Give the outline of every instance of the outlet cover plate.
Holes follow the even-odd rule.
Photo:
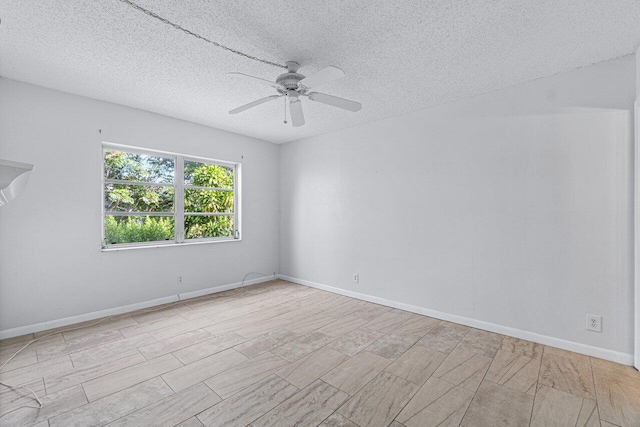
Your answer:
[[[587,314],[586,319],[586,329],[590,331],[598,332],[602,333],[602,316],[593,315]]]

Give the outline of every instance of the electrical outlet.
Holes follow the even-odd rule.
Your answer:
[[[359,274],[357,273],[353,273],[352,279],[354,283],[359,283]]]
[[[602,316],[592,315],[587,314],[586,317],[586,329],[591,331],[598,332],[602,332]]]
[[[183,280],[183,277],[181,276],[177,276],[177,282],[178,284],[182,284]]]

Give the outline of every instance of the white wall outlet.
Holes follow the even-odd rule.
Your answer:
[[[586,317],[586,329],[591,331],[598,332],[602,332],[602,316],[593,315],[587,314]]]
[[[355,283],[359,283],[359,274],[357,273],[353,273],[352,280]]]
[[[183,277],[181,276],[177,276],[177,284],[182,284],[183,281]]]

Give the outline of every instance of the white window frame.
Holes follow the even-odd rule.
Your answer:
[[[182,154],[113,143],[103,141],[100,148],[101,160],[101,247],[103,251],[169,246],[176,246],[209,243],[241,241],[241,164],[237,163],[202,157]],[[233,191],[234,195],[234,208],[233,213],[196,213],[184,212],[184,199],[185,189],[197,189],[223,191],[230,191],[226,189],[194,186],[184,184],[184,161],[189,161],[215,165],[233,169],[234,173]],[[174,159],[174,183],[155,183],[109,179],[105,179],[104,162],[104,156],[105,150],[115,150],[130,153],[155,156]],[[108,183],[150,186],[165,186],[174,188],[174,209],[173,213],[163,212],[108,212],[105,207],[104,199],[105,195],[105,187]],[[109,244],[105,241],[104,234],[105,215],[126,216],[170,216],[174,218],[174,240]],[[234,227],[233,237],[209,237],[184,239],[184,216],[232,216]]]

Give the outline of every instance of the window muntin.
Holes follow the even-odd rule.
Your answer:
[[[110,144],[103,144],[103,247],[139,246],[214,240],[226,240],[239,239],[238,214],[238,193],[237,189],[239,165],[230,163],[184,156]]]
[[[235,188],[235,169],[221,165],[192,160],[184,160],[184,238],[188,239],[234,237]]]

